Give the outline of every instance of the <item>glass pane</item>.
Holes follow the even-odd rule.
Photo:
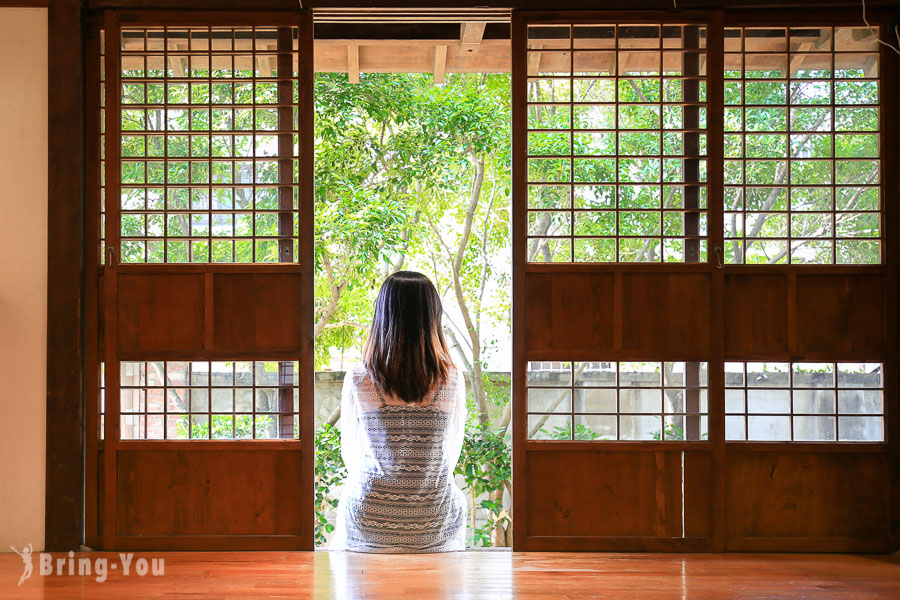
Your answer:
[[[747,418],[748,424],[748,441],[790,441],[791,437],[791,418],[788,416],[750,416]]]
[[[575,421],[574,440],[593,440],[604,441],[615,440],[617,435],[616,428],[616,417],[613,415],[606,416],[590,415],[575,415]]]
[[[662,430],[662,421],[661,416],[657,415],[638,416],[636,415],[624,415],[619,417],[619,440],[661,440]]]
[[[574,362],[575,370],[575,385],[589,387],[602,387],[615,386],[617,381],[616,372],[616,363],[598,362]]]
[[[874,417],[838,417],[839,441],[858,441],[879,442],[884,441],[884,428],[883,417],[878,416]]]
[[[528,439],[545,440],[572,440],[571,415],[528,415]]]
[[[547,413],[567,413],[572,411],[572,392],[568,389],[536,388],[534,389],[529,389],[527,395],[527,409],[530,413],[534,412]]]
[[[835,417],[819,417],[799,416],[794,418],[794,441],[835,441]]]
[[[611,413],[613,414],[617,412],[617,395],[615,390],[609,389],[580,389],[575,390],[574,403],[574,411],[577,413]]]
[[[623,362],[619,364],[619,385],[622,387],[660,387],[662,382],[661,380],[660,363],[652,362]]]
[[[566,362],[560,362],[542,361],[528,363],[527,379],[529,387],[538,386],[549,386],[553,387],[566,386],[570,386],[572,382],[572,363]]]
[[[742,441],[746,440],[745,424],[745,420],[743,416],[726,416],[725,420],[726,434],[726,441]]]
[[[619,410],[624,413],[662,413],[662,396],[660,390],[624,389],[619,391]]]

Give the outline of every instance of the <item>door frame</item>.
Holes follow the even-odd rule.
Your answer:
[[[129,25],[150,26],[287,26],[299,29],[298,99],[299,155],[299,224],[297,261],[292,263],[219,265],[208,263],[143,265],[121,265],[115,252],[118,248],[118,202],[107,203],[105,265],[97,269],[101,285],[96,303],[99,324],[103,333],[89,353],[95,360],[105,356],[105,392],[106,406],[104,439],[89,443],[103,452],[102,464],[94,466],[99,490],[88,498],[98,506],[95,514],[89,513],[86,539],[105,549],[229,549],[312,550],[314,546],[313,508],[314,498],[314,469],[313,278],[314,274],[313,173],[314,150],[312,88],[313,76],[313,37],[311,12],[219,12],[106,11],[104,16],[106,73],[106,121],[107,157],[119,155],[118,36],[120,18]],[[121,333],[118,328],[120,275],[191,276],[203,278],[202,289],[206,353],[196,354],[193,359],[299,360],[299,440],[119,440],[119,370]],[[173,465],[202,465],[220,478],[227,475],[209,452],[224,453],[221,460],[247,460],[257,452],[288,478],[295,477],[300,497],[290,501],[298,515],[299,529],[292,534],[120,534],[118,498],[120,465],[154,461],[162,468]],[[217,277],[232,274],[257,275],[298,281],[299,345],[289,350],[270,351],[226,352],[214,350],[213,325],[216,319],[212,304]],[[118,198],[118,174],[115,168],[107,170],[106,190],[109,198]],[[92,206],[90,223],[97,224],[97,206]],[[96,239],[88,239],[88,250],[96,248]],[[97,417],[97,406],[92,406],[92,416]],[[96,42],[87,47],[97,49]],[[127,456],[129,463],[120,463]]]

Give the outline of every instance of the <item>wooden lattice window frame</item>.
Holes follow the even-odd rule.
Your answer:
[[[299,151],[298,28],[294,26],[134,26],[122,24],[115,78],[107,77],[107,197],[116,198],[115,212],[106,211],[114,222],[107,246],[120,248],[119,263],[290,263],[299,260]]]
[[[526,262],[662,262],[689,263],[708,261],[707,129],[706,25],[701,23],[566,23],[533,21],[527,25],[526,163],[528,220],[526,250]]]
[[[724,244],[725,264],[880,264],[883,259],[881,102],[880,50],[873,31],[864,26],[770,26],[726,27],[724,65]],[[863,128],[851,127],[847,119],[854,114],[862,120]]]

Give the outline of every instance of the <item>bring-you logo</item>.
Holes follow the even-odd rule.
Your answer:
[[[123,576],[162,576],[165,572],[165,558],[153,558],[135,557],[133,553],[119,553],[117,557],[99,556],[95,557],[85,556],[75,557],[75,553],[70,551],[67,556],[57,556],[44,552],[38,553],[38,575],[43,576],[69,576],[92,577],[99,583],[105,582],[111,571],[120,571]],[[23,572],[17,584],[21,587],[34,573],[34,560],[33,545],[29,543],[20,550],[10,546],[23,560]]]

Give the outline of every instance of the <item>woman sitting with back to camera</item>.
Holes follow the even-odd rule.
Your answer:
[[[430,280],[420,273],[400,271],[386,278],[379,292],[362,361],[348,370],[343,383],[341,414],[341,454],[348,473],[337,511],[337,525],[328,549],[385,553],[417,553],[465,550],[467,500],[452,476],[462,448],[466,412],[464,379],[460,370],[452,363],[441,326],[442,307],[439,295]]]

